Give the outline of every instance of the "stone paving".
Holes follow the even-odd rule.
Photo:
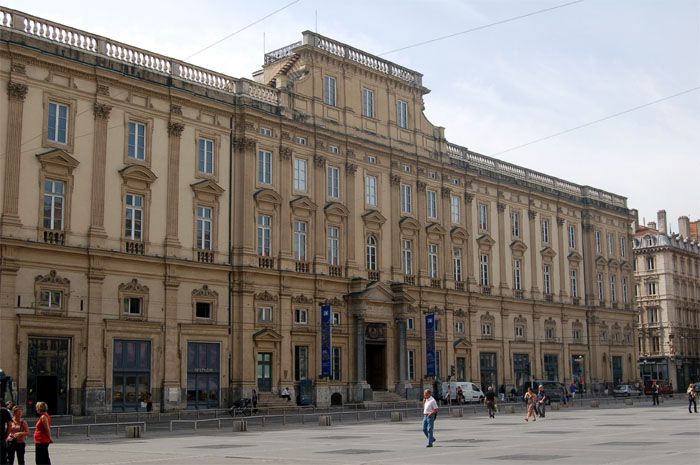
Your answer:
[[[700,414],[688,414],[686,402],[676,399],[653,408],[646,400],[629,407],[621,404],[592,408],[588,407],[547,412],[546,418],[525,422],[523,413],[501,414],[491,421],[485,414],[456,418],[442,415],[436,420],[435,447],[427,449],[419,417],[407,418],[400,422],[382,420],[357,423],[345,422],[328,427],[320,427],[311,424],[249,428],[248,432],[234,433],[229,429],[200,429],[196,432],[150,431],[139,439],[102,435],[89,438],[75,436],[61,437],[49,448],[53,463],[82,465],[153,464],[224,464],[239,463],[262,464],[459,464],[467,463],[516,464],[550,463],[587,464],[700,464]],[[27,462],[33,464],[34,447],[29,444]]]

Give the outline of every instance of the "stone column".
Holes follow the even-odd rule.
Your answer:
[[[21,151],[21,142],[23,115],[23,105],[28,89],[26,84],[14,81],[9,81],[7,88],[9,100],[8,104],[7,137],[7,146],[5,162],[5,170],[3,200],[3,211],[0,220],[4,236],[9,232],[18,232],[21,225],[18,211]]]
[[[506,209],[506,205],[500,202],[497,204],[498,218],[498,233],[499,239],[498,243],[499,253],[499,292],[501,295],[505,295],[508,288],[508,284],[506,280],[506,251],[507,247],[506,242],[507,232],[504,223],[504,213]]]
[[[313,212],[314,231],[313,250],[310,250],[308,255],[310,256],[313,251],[314,262],[313,269],[317,273],[322,269],[328,274],[328,266],[326,240],[327,235],[326,232],[323,210],[325,196],[324,194],[325,182],[324,184],[327,158],[324,156],[314,155],[315,174],[313,183],[314,189],[314,197],[316,201],[321,206]],[[320,264],[324,264],[322,268],[319,268]]]
[[[170,274],[170,270],[166,270],[166,275],[164,284],[165,298],[165,340],[163,350],[163,380],[162,387],[163,391],[161,409],[165,411],[177,410],[185,407],[186,389],[181,386],[180,376],[181,370],[177,312],[178,306],[178,300],[177,295],[180,283],[174,275]]]
[[[447,281],[454,282],[454,264],[452,258],[452,251],[450,247],[451,241],[449,234],[452,225],[451,212],[451,190],[446,187],[441,187],[441,210],[439,220],[445,227],[447,239],[443,236],[440,243],[439,256],[439,261],[442,265],[439,269],[438,277],[440,277],[443,288],[447,288]],[[450,288],[454,288],[454,284],[451,284]],[[452,358],[447,360],[454,360],[453,356]],[[447,364],[449,369],[450,363]]]
[[[389,226],[391,240],[389,241],[390,245],[391,267],[390,271],[392,278],[403,282],[403,273],[401,251],[401,237],[399,223],[401,216],[401,194],[400,189],[401,181],[401,177],[395,173],[390,176],[390,213]],[[382,244],[387,244],[385,239]]]
[[[254,215],[255,202],[253,196],[255,189],[257,176],[256,149],[256,143],[254,139],[238,135],[234,140],[235,151],[233,160],[234,166],[234,176],[240,181],[233,183],[234,194],[233,199],[233,216],[232,220],[234,262],[251,266],[258,266],[257,257],[251,256],[256,254],[256,219]],[[272,240],[276,242],[277,235],[273,235]],[[280,252],[273,248],[273,253]]]
[[[534,355],[532,363],[532,371],[531,371],[533,379],[543,379],[543,373],[541,373],[540,365],[542,358],[542,345],[541,334],[545,334],[540,330],[541,318],[540,313],[535,309],[533,309],[533,327],[534,349]]]
[[[84,415],[92,415],[106,412],[108,402],[105,386],[105,344],[103,332],[104,325],[102,312],[104,273],[101,258],[95,257],[90,257],[90,268],[88,272],[88,298],[87,333],[88,349],[86,355],[87,359],[86,366],[86,378],[84,384],[84,393],[83,398],[85,403],[82,410]]]
[[[356,402],[365,400],[365,395],[371,388],[366,379],[365,327],[366,302],[355,303],[356,307],[350,311],[355,320],[355,340],[356,380],[351,389],[351,399]]]
[[[565,270],[565,258],[567,245],[565,241],[564,227],[565,219],[561,217],[557,217],[558,239],[559,244],[558,244],[559,272],[560,299],[563,301],[568,294],[567,291],[567,284]]]
[[[531,279],[531,288],[530,290],[532,299],[540,299],[539,287],[537,286],[538,278],[542,274],[538,272],[537,248],[537,231],[536,224],[537,212],[533,210],[528,210],[529,228],[529,234],[530,236],[529,241],[530,257]]]
[[[347,221],[346,247],[347,253],[345,276],[350,276],[350,269],[357,271],[357,264],[355,254],[355,242],[357,235],[355,225],[359,220],[356,209],[355,202],[355,174],[358,168],[356,164],[347,162],[345,166],[346,186],[345,204],[349,211]],[[360,237],[365,237],[361,233]]]
[[[468,234],[466,252],[466,260],[463,266],[466,271],[466,277],[468,290],[471,292],[476,285],[473,257],[474,253],[473,248],[474,236],[472,228],[472,222],[473,218],[472,211],[473,195],[469,193],[464,194],[465,205],[466,229]]]
[[[105,189],[108,123],[112,106],[105,103],[96,102],[93,106],[95,121],[95,127],[93,151],[91,203],[91,223],[88,232],[90,247],[102,247],[107,236],[104,227]]]
[[[279,239],[278,248],[279,266],[282,270],[282,261],[293,259],[292,237],[293,225],[291,208],[289,200],[294,199],[292,182],[293,176],[293,149],[286,147],[280,146],[279,158],[280,190],[282,201],[280,210],[279,225]],[[294,269],[294,263],[291,263],[287,269]]]
[[[168,132],[169,136],[168,143],[167,194],[166,227],[165,245],[166,247],[166,255],[172,255],[170,252],[180,248],[180,244],[178,236],[179,204],[179,174],[180,144],[181,136],[184,129],[184,124],[171,120],[168,124]]]
[[[417,278],[416,283],[417,286],[430,286],[429,278],[428,261],[427,255],[428,247],[426,240],[426,233],[424,228],[426,227],[426,217],[427,205],[426,190],[427,184],[419,180],[416,183],[417,190],[416,203],[416,218],[421,226],[417,234],[416,241],[416,246],[414,256],[417,260],[414,264],[415,274]]]

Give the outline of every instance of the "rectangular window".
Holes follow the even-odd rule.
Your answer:
[[[341,372],[342,363],[341,354],[341,347],[332,347],[332,369],[331,380],[335,381],[339,381],[342,379]]]
[[[627,304],[629,299],[628,298],[628,278],[623,276],[622,281],[622,285],[623,303]]]
[[[339,247],[338,243],[339,239],[339,231],[337,227],[328,227],[328,265],[339,265]]]
[[[272,184],[272,175],[271,171],[272,163],[272,154],[268,151],[260,150],[258,156],[258,181],[265,184]]]
[[[298,136],[295,138],[295,142],[298,144],[303,145],[307,145],[307,139],[304,137]]]
[[[145,124],[131,121],[129,123],[128,146],[128,157],[138,160],[145,160],[146,128]]]
[[[551,341],[552,340],[554,339],[554,328],[548,327],[549,328],[545,328],[545,333],[546,339]]]
[[[401,205],[402,213],[412,213],[412,186],[404,184],[401,184]]]
[[[455,332],[458,334],[464,334],[465,330],[464,329],[464,322],[460,321],[457,321],[455,324]]]
[[[453,224],[461,224],[461,202],[459,196],[451,196],[451,215]]]
[[[377,163],[376,157],[374,156],[367,156],[367,159],[368,163],[375,164]]]
[[[407,130],[408,126],[408,116],[407,103],[398,99],[397,111],[398,109],[398,126]]]
[[[295,381],[299,381],[308,379],[308,346],[295,346]]]
[[[648,323],[658,323],[658,310],[657,308],[647,309],[647,319]]]
[[[327,168],[328,182],[328,197],[335,198],[339,198],[339,168],[330,166]]]
[[[613,234],[609,234],[607,235],[608,243],[608,252],[609,256],[613,256],[614,254],[614,238]]]
[[[647,266],[647,270],[649,270],[650,271],[655,269],[655,258],[652,256],[648,257],[647,256],[646,262]]]
[[[574,342],[579,342],[581,339],[581,331],[578,329],[574,329],[573,332],[573,336]]]
[[[435,219],[437,218],[437,192],[429,190],[427,192],[427,214],[428,218]]]
[[[578,297],[577,272],[577,270],[570,270],[571,286],[571,293],[572,297]]]
[[[440,352],[439,350],[435,352],[435,357],[436,377],[439,379],[441,376],[441,350]]]
[[[570,226],[569,227],[569,248],[571,249],[575,249],[576,247],[576,226],[572,225]]]
[[[142,240],[143,203],[143,197],[139,195],[127,194],[126,199],[125,235],[127,239],[138,241]]]
[[[68,114],[69,106],[49,101],[48,111],[47,140],[53,142],[64,144],[67,144],[68,140],[67,136],[68,126]]]
[[[415,322],[414,318],[409,318],[411,317],[407,318],[406,323],[407,330],[414,330],[415,328]]]
[[[374,91],[364,88],[363,89],[363,116],[374,118]]]
[[[558,354],[544,354],[544,371],[546,380],[557,381],[559,380],[558,375]],[[555,393],[551,393],[551,395]]]
[[[621,237],[619,238],[620,246],[620,254],[623,259],[626,258],[626,244],[625,237]]]
[[[602,273],[597,273],[597,278],[598,298],[600,301],[604,300],[604,294],[603,277]]]
[[[407,351],[408,373],[408,379],[411,381],[415,380],[415,351],[413,350],[409,350]]]
[[[307,188],[307,161],[302,159],[294,158],[294,189],[298,191],[306,192]]]
[[[412,171],[411,166],[407,165],[402,165],[402,171],[410,173]]]
[[[271,322],[272,320],[272,308],[270,307],[259,307],[258,310],[258,321],[263,322]]]
[[[551,283],[551,266],[549,265],[544,265],[543,268],[543,273],[544,293],[547,294],[552,294]]]
[[[521,278],[521,260],[517,259],[513,261],[513,286],[515,290],[520,290],[522,289]]]
[[[483,323],[482,326],[482,335],[485,336],[491,336],[492,334],[492,328],[490,323]]]
[[[365,184],[366,192],[366,204],[369,206],[377,206],[377,178],[374,176],[366,176]]]
[[[339,152],[339,148],[338,147],[333,145],[329,145],[328,148],[329,152],[336,154],[340,153]]]
[[[466,381],[466,358],[464,357],[457,357],[456,360],[456,372],[457,380],[460,381]]]
[[[612,303],[617,301],[616,286],[616,277],[612,274],[610,277],[610,295]]]
[[[435,320],[435,331],[438,333],[442,331],[441,326],[441,320],[437,318]]]
[[[307,247],[307,222],[294,221],[294,256],[295,260],[300,261],[307,261],[307,255],[306,251]]]
[[[652,296],[657,294],[657,289],[656,282],[649,282],[647,285],[648,295]]]
[[[480,254],[480,282],[482,286],[489,286],[489,256],[485,254]]]
[[[260,129],[260,133],[265,136],[272,136],[272,130],[268,128],[262,127]]]
[[[487,206],[483,204],[479,204],[478,206],[479,220],[479,230],[483,231],[487,231],[488,229],[488,211]]]
[[[456,282],[463,282],[462,263],[462,248],[455,248],[453,251],[453,272],[454,276],[453,277]]]
[[[595,241],[596,251],[598,254],[602,254],[601,231],[595,231]]]
[[[515,337],[521,339],[524,337],[524,327],[522,326],[516,326],[515,329]]]
[[[336,79],[332,77],[328,76],[324,76],[324,103],[332,106],[336,106]]]
[[[412,240],[402,240],[402,257],[403,273],[406,275],[412,275]]]
[[[199,140],[198,167],[200,173],[211,175],[214,173],[213,160],[214,143],[212,140],[201,138]]]
[[[549,243],[550,241],[549,228],[549,220],[545,219],[543,219],[541,223],[542,231],[542,242],[545,243]]]
[[[520,216],[518,212],[512,212],[511,216],[512,230],[512,236],[515,237],[520,237]]]
[[[124,299],[124,313],[134,315],[142,315],[142,308],[143,298],[139,297],[128,297]]]
[[[438,278],[438,245],[434,244],[429,244],[429,269],[430,277],[435,279]]]
[[[333,312],[332,315],[332,326],[339,327],[341,326],[341,316],[340,312]]]
[[[306,325],[308,322],[308,310],[306,309],[295,309],[295,320],[294,320],[296,324],[301,324]]]
[[[606,342],[607,339],[607,335],[606,331],[601,331],[600,337],[601,341],[602,342]]]
[[[266,215],[258,215],[257,228],[257,239],[258,255],[265,256],[270,256],[271,250],[271,217]]]
[[[40,300],[39,304],[40,308],[44,309],[57,310],[61,310],[62,306],[62,296],[63,292],[55,290],[40,290]]]
[[[65,187],[63,182],[50,180],[46,179],[44,183],[43,223],[44,229],[63,230],[64,198]]]
[[[212,250],[212,209],[208,207],[197,206],[197,248],[203,250]]]
[[[212,313],[211,309],[212,305],[210,302],[196,302],[195,307],[195,314],[197,318],[211,319]]]

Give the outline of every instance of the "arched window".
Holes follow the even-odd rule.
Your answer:
[[[366,249],[366,261],[367,269],[372,271],[377,270],[377,243],[375,238],[372,234],[367,238]]]

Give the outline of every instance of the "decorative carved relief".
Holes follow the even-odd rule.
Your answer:
[[[531,220],[535,220],[537,216],[537,212],[533,210],[528,210],[528,218]]]
[[[254,295],[254,299],[260,301],[266,301],[270,302],[275,301],[277,300],[277,296],[273,295],[268,291],[266,290],[262,292]]]
[[[338,297],[334,297],[331,299],[326,299],[323,303],[323,305],[329,305],[333,307],[344,307],[346,303],[342,300],[337,298]]]
[[[565,219],[561,217],[557,217],[556,219],[557,223],[559,226],[563,226],[565,222]]]
[[[238,136],[233,138],[233,144],[240,150],[254,150],[256,146],[256,142],[255,139],[243,136]]]
[[[314,163],[317,168],[324,168],[327,160],[325,156],[320,156],[316,155],[315,157],[314,155]]]
[[[11,72],[14,73],[26,75],[26,68],[25,64],[16,62],[11,63]]]
[[[94,103],[93,108],[95,119],[105,120],[109,119],[112,108],[113,107],[109,105],[104,103]]]
[[[98,84],[97,87],[96,92],[98,95],[109,96],[110,96],[110,93],[109,86],[101,84]]]
[[[345,168],[346,177],[347,176],[354,176],[358,168],[356,164],[350,163],[346,163]]]
[[[119,285],[119,291],[122,292],[142,294],[145,294],[149,292],[148,286],[140,284],[136,278],[127,283],[123,283]]]
[[[474,198],[474,197],[472,194],[468,193],[464,193],[464,198],[465,202],[471,204]]]
[[[280,146],[279,150],[280,158],[283,160],[290,160],[292,156],[293,152],[293,149],[289,147],[281,146]]]
[[[70,286],[70,280],[66,278],[62,278],[58,276],[56,270],[52,270],[46,275],[37,275],[35,278],[35,284],[48,284],[60,286]]]
[[[401,177],[399,175],[393,174],[392,173],[390,180],[391,185],[399,185],[401,181]]]
[[[501,213],[505,212],[506,208],[506,205],[502,203],[498,202],[500,203],[497,203],[497,209],[499,213]]]
[[[168,132],[169,136],[177,137],[181,137],[182,133],[184,130],[184,125],[180,123],[172,121],[168,123]]]
[[[10,98],[11,99],[24,101],[26,97],[28,87],[27,85],[10,81],[8,82],[7,91]]]
[[[214,290],[210,290],[205,283],[201,288],[197,289],[193,289],[192,293],[192,297],[197,298],[202,298],[215,299],[218,297],[218,293]]]
[[[305,296],[306,295],[300,294],[302,295],[294,296],[292,298],[292,302],[294,303],[307,304],[313,304],[313,298]]]
[[[171,104],[170,111],[170,113],[178,115],[182,115],[183,114],[181,105]]]
[[[426,183],[421,181],[417,181],[417,190],[420,192],[425,192],[427,184]]]
[[[450,189],[446,187],[442,187],[441,190],[441,194],[442,198],[449,198],[451,195],[451,191]]]

